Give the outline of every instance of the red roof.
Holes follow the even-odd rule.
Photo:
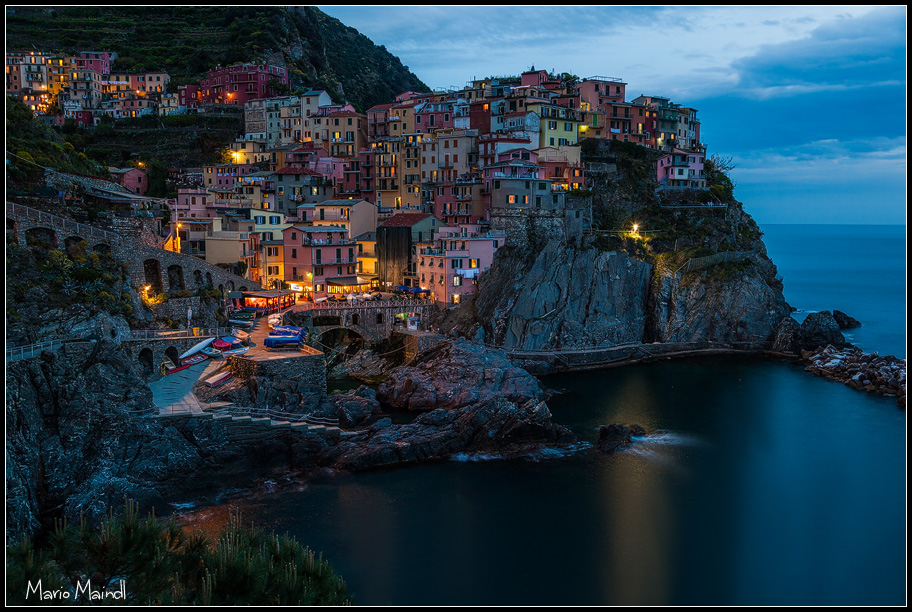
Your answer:
[[[433,216],[429,213],[398,213],[400,214],[395,214],[388,220],[381,224],[382,227],[410,227],[427,218]]]

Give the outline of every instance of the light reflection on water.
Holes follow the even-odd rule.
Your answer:
[[[447,605],[674,604],[678,605],[901,604],[905,597],[905,416],[892,399],[876,398],[810,375],[793,365],[759,359],[705,359],[552,377],[543,382],[569,391],[548,401],[556,421],[574,428],[583,442],[594,444],[600,423],[639,423],[652,433],[621,452],[606,456],[589,447],[553,460],[452,461],[316,479],[297,491],[283,488],[233,503],[245,516],[270,529],[286,530],[328,558],[347,581],[358,604]],[[228,511],[208,509],[189,517],[211,526]]]

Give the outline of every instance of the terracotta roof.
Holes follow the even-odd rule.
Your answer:
[[[430,213],[398,213],[400,214],[395,214],[388,220],[381,224],[381,227],[411,227],[416,224],[425,219],[432,216]]]

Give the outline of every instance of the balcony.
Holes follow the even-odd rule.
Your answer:
[[[315,260],[312,265],[329,265],[352,264],[357,264],[357,258],[337,258],[321,260]]]

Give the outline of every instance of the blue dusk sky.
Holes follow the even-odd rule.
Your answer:
[[[387,48],[428,85],[436,89],[459,86],[476,77],[515,75],[532,67],[587,76],[619,77],[627,83],[628,100],[642,94],[661,95],[698,109],[708,153],[733,158],[735,194],[759,223],[905,224],[906,201],[906,7],[898,6],[599,7],[595,6],[538,7],[530,6],[319,6],[321,10]]]

